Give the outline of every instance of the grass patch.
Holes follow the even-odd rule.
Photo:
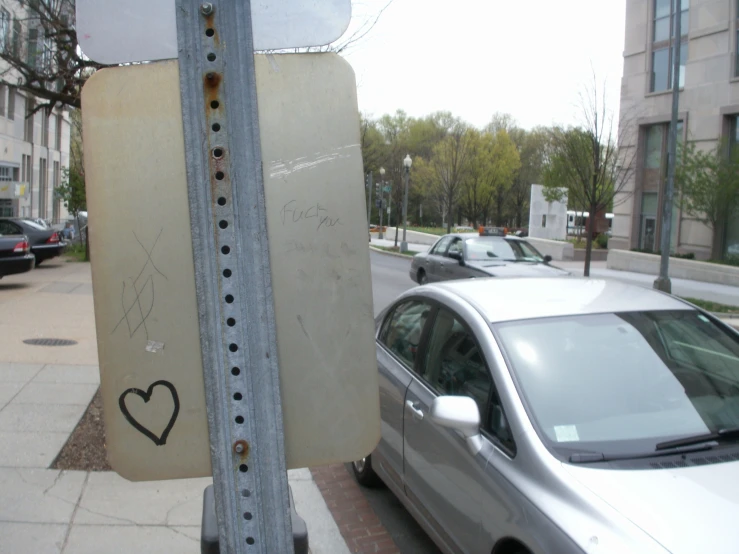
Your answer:
[[[409,250],[405,252],[400,252],[400,247],[386,247],[382,246],[372,245],[372,247],[381,250],[389,252],[399,253],[410,257],[414,256],[419,252],[415,251]]]
[[[78,242],[74,242],[68,246],[64,253],[64,255],[67,259],[68,262],[81,262],[90,261],[85,259],[85,245]]]
[[[587,245],[587,240],[583,238],[568,238],[567,241],[573,244],[575,248],[580,249],[585,249]],[[595,240],[592,240],[592,247],[594,251],[605,248]]]
[[[707,311],[715,313],[724,313],[739,314],[739,306],[733,306],[705,300],[687,297],[681,297],[685,300]]]

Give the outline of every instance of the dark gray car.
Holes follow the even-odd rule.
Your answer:
[[[431,282],[468,278],[498,276],[545,277],[568,276],[568,272],[549,264],[551,257],[544,256],[525,240],[511,236],[487,236],[469,233],[463,234],[449,234],[442,237],[434,244],[428,252],[418,254],[413,258],[410,271],[410,278],[421,285]]]

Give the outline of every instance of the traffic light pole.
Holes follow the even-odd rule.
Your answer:
[[[196,287],[220,551],[229,554],[294,553],[289,506],[270,264],[268,247],[256,89],[250,0],[225,0],[202,4],[196,0],[176,0],[176,12],[182,109]]]

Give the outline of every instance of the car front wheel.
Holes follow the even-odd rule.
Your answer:
[[[368,456],[359,460],[352,462],[352,468],[356,479],[359,484],[366,487],[373,488],[381,486],[382,482],[378,475],[377,475],[372,468],[371,456]]]

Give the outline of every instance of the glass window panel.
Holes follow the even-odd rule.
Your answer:
[[[670,0],[655,0],[655,18],[666,17],[664,16],[669,16],[671,11],[670,4]]]
[[[662,151],[664,126],[660,125],[654,125],[647,128],[646,137],[646,167],[649,169],[657,169],[661,167],[662,159]]]
[[[651,90],[654,92],[666,90],[668,89],[669,72],[669,48],[663,48],[654,51],[652,57],[652,85]]]
[[[670,36],[670,20],[669,16],[657,19],[656,19],[654,23],[654,41],[657,42],[668,40]]]
[[[644,193],[642,196],[642,214],[647,215],[655,215],[658,210],[658,193]]]
[[[690,23],[689,18],[689,10],[684,9],[682,12],[681,23],[681,36],[687,36],[689,32],[689,27]]]
[[[679,84],[679,88],[683,88],[685,83],[685,72],[686,64],[688,57],[688,41],[682,41],[680,49],[680,61]]]

